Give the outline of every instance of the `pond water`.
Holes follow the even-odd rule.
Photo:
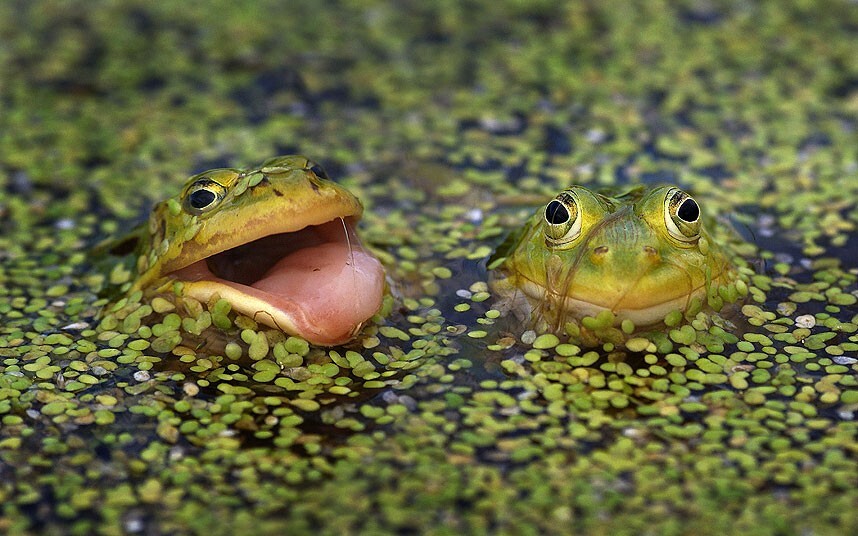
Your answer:
[[[824,11],[804,2],[670,2],[630,8],[623,2],[356,2],[224,2],[180,7],[105,0],[81,5],[57,0],[0,4],[0,507],[0,532],[15,534],[351,533],[848,534],[857,528],[858,297],[855,226],[858,221],[858,56],[854,52],[858,12],[850,2],[830,2]],[[176,194],[187,177],[212,167],[244,167],[290,152],[310,156],[366,205],[360,234],[386,266],[391,285],[390,313],[376,319],[350,346],[317,349],[210,303],[154,304],[133,295],[117,303],[115,290],[134,277],[126,260],[96,256],[92,247],[144,221],[154,203]],[[588,347],[535,331],[500,312],[487,265],[495,248],[537,209],[572,183],[594,188],[639,184],[676,184],[693,194],[747,274],[750,292],[732,319],[739,328],[702,318],[644,342]],[[223,351],[194,349],[213,321],[228,326]]]

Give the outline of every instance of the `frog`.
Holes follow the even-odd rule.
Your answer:
[[[519,230],[509,235],[496,251],[491,261],[495,268],[490,284],[500,299],[501,307],[537,330],[569,335],[577,342],[593,346],[606,341],[621,342],[641,333],[673,326],[682,321],[691,321],[702,312],[719,313],[748,294],[748,285],[727,250],[714,240],[701,207],[691,195],[677,186],[634,186],[624,190],[603,192],[572,184],[538,209]]]
[[[333,181],[319,164],[299,154],[274,157],[248,169],[220,168],[202,172],[189,177],[178,195],[155,204],[147,223],[131,234],[136,247],[136,270],[126,295],[137,293],[150,300],[159,297],[193,299],[204,304],[225,299],[233,310],[261,324],[326,348],[349,343],[381,308],[386,289],[385,270],[378,258],[362,245],[355,229],[364,211],[360,200],[347,189]]]

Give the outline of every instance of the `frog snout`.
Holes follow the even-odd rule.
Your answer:
[[[631,264],[640,267],[650,266],[659,263],[661,256],[657,249],[650,245],[645,245],[636,247],[622,246],[610,246],[602,244],[594,246],[590,251],[589,258],[593,265],[609,266],[620,264]]]

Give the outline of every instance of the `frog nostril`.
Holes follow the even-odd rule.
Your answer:
[[[598,246],[593,249],[593,253],[597,255],[605,255],[609,250],[608,246]]]
[[[643,249],[644,253],[648,255],[653,256],[657,255],[657,253],[656,249],[651,246],[644,246]]]

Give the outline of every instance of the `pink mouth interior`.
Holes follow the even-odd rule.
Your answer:
[[[231,287],[263,301],[286,314],[292,321],[299,335],[316,344],[331,345],[346,342],[363,323],[377,312],[380,307],[384,288],[384,271],[379,261],[362,247],[354,231],[351,217],[291,232],[269,236],[212,256],[173,273],[183,281],[211,281]],[[248,311],[234,303],[232,307],[267,325],[265,311]]]

